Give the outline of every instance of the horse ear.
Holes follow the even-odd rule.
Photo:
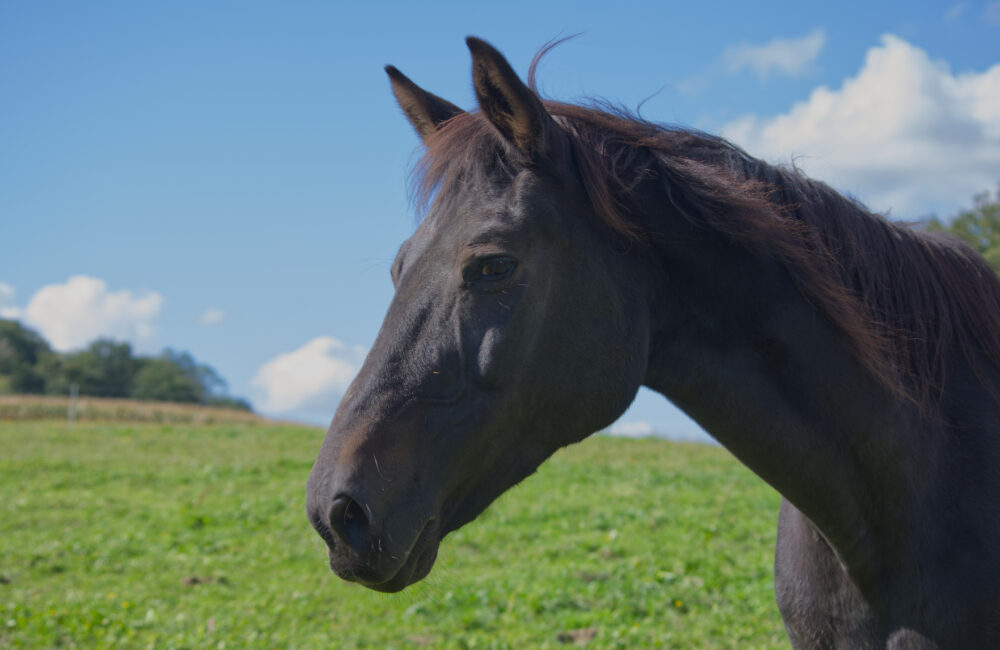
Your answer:
[[[436,131],[439,125],[445,121],[463,112],[459,107],[419,87],[392,65],[387,65],[385,69],[390,79],[393,93],[398,103],[421,138],[425,140]]]
[[[558,131],[558,127],[546,110],[538,96],[519,78],[502,54],[483,40],[469,36],[466,41],[472,55],[474,88],[482,113],[504,138],[530,159],[536,160],[551,152],[552,139]]]

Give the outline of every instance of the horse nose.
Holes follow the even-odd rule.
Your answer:
[[[371,526],[370,509],[364,507],[356,500],[346,493],[341,492],[334,497],[328,515],[329,526],[334,535],[357,554],[362,555],[371,548],[370,538]]]

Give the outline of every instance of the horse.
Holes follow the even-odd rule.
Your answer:
[[[660,393],[696,420],[726,449],[782,495],[774,563],[776,602],[794,648],[1000,648],[1000,281],[973,251],[957,241],[890,221],[797,170],[760,161],[720,137],[652,123],[608,104],[572,104],[541,99],[535,89],[536,55],[525,83],[491,44],[469,37],[477,110],[467,111],[421,88],[392,66],[385,67],[396,99],[426,149],[414,172],[421,221],[390,265],[395,293],[375,342],[337,409],[307,482],[307,515],[327,546],[330,568],[342,578],[382,592],[396,592],[428,575],[443,537],[467,523],[559,449],[609,426],[625,411],[642,384]]]

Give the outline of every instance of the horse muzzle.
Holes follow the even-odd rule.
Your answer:
[[[330,568],[341,578],[383,592],[396,592],[426,576],[434,565],[441,536],[436,518],[428,514],[428,509],[421,506],[419,496],[412,494],[392,498],[389,490],[376,490],[377,494],[369,495],[358,489],[326,489],[314,484],[311,478],[307,493],[307,513],[313,526],[327,544]]]

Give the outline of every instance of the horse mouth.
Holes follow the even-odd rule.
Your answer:
[[[388,577],[379,574],[366,566],[343,567],[343,558],[337,551],[335,546],[328,545],[328,553],[331,570],[341,578],[373,590],[385,593],[396,593],[427,576],[436,561],[440,540],[437,536],[436,527],[432,519],[425,526],[404,559]],[[390,563],[394,558],[389,557]]]

